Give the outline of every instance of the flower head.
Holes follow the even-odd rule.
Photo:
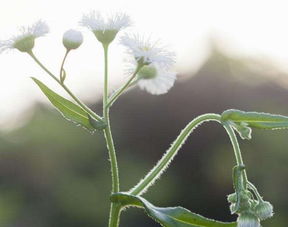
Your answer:
[[[22,52],[29,52],[33,49],[34,45],[35,39],[44,35],[49,32],[49,29],[46,23],[40,20],[39,21],[28,27],[22,27],[20,28],[20,32],[21,33],[16,36],[11,37],[9,40],[1,41],[0,42],[0,52],[2,52],[11,49],[17,49]]]
[[[237,227],[261,227],[259,219],[253,214],[251,213],[244,213],[240,215],[237,220]]]
[[[114,15],[109,18],[104,18],[100,13],[95,11],[91,11],[90,13],[83,16],[81,21],[80,22],[81,25],[86,27],[92,31],[95,35],[98,40],[99,41],[104,44],[108,44],[112,42],[115,38],[118,32],[123,29],[129,26],[130,26],[131,22],[129,17],[125,14],[121,13],[118,13]]]
[[[168,51],[164,48],[159,46],[157,46],[157,42],[155,43],[149,41],[151,40],[146,40],[142,37],[136,36],[131,37],[131,36],[126,35],[121,39],[121,43],[128,48],[128,52],[135,58],[137,62],[146,65],[152,64],[156,64],[162,68],[168,69],[169,68],[175,63],[175,54],[172,52]]]
[[[83,37],[81,32],[71,29],[67,31],[66,31],[63,36],[63,45],[68,49],[66,50],[76,49],[81,45],[83,41]]]
[[[154,95],[159,95],[167,93],[172,86],[173,86],[176,79],[176,73],[167,71],[162,69],[158,66],[150,65],[146,66],[143,66],[141,70],[139,71],[138,76],[139,81],[138,82],[138,86],[142,89]]]

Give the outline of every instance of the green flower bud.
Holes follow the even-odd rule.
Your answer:
[[[67,31],[66,31],[63,36],[63,44],[67,49],[68,50],[77,49],[83,42],[83,37],[81,32],[71,29]]]
[[[236,205],[237,204],[233,203],[229,206],[231,214],[235,214],[237,212]]]
[[[229,194],[227,197],[227,201],[230,203],[236,203],[237,201],[237,197],[236,193],[231,193],[233,194]]]
[[[157,71],[155,67],[150,65],[149,66],[145,65],[145,67],[144,65],[138,73],[138,77],[142,79],[152,79],[156,77],[157,75]]]
[[[22,52],[29,52],[33,49],[35,41],[35,37],[31,35],[29,35],[15,41],[13,45],[13,47],[17,49]]]
[[[240,215],[237,220],[237,227],[261,227],[259,219],[253,214],[249,212],[241,214]]]
[[[256,215],[260,220],[264,220],[273,216],[273,208],[272,204],[266,201],[262,201],[261,203],[260,201],[258,205],[256,205],[255,210]]]

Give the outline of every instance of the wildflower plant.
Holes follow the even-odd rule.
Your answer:
[[[189,122],[162,157],[150,171],[132,188],[128,191],[124,192],[120,190],[120,184],[116,150],[114,145],[110,122],[110,109],[115,101],[131,87],[136,85],[154,95],[164,94],[173,86],[176,79],[176,73],[170,70],[175,62],[175,54],[167,50],[158,43],[140,36],[126,34],[120,39],[120,43],[127,47],[127,51],[131,58],[131,75],[123,85],[113,93],[109,94],[108,52],[110,45],[115,39],[119,32],[131,24],[129,17],[124,14],[116,14],[105,19],[100,13],[93,11],[83,17],[80,24],[92,31],[96,38],[103,46],[104,62],[103,113],[101,114],[93,111],[77,97],[73,93],[65,84],[66,74],[64,68],[65,60],[70,52],[80,47],[83,41],[83,36],[79,31],[73,30],[66,31],[63,36],[63,44],[66,49],[58,75],[53,73],[40,62],[33,52],[35,39],[46,34],[49,29],[44,22],[40,21],[29,27],[23,27],[20,34],[8,40],[0,42],[0,50],[16,49],[27,54],[53,79],[65,90],[72,100],[61,97],[36,78],[32,78],[49,100],[62,114],[65,118],[83,127],[92,133],[96,131],[103,132],[106,141],[111,167],[112,189],[110,198],[111,204],[108,227],[119,227],[120,215],[124,208],[133,207],[143,208],[148,216],[163,226],[168,227],[261,227],[260,222],[273,216],[273,207],[268,201],[264,201],[254,184],[249,181],[243,160],[236,133],[243,139],[251,139],[252,129],[286,129],[288,125],[288,117],[280,115],[254,112],[247,112],[231,109],[219,114],[209,113],[201,115]],[[231,214],[239,215],[236,222],[222,222],[206,218],[181,207],[169,207],[165,208],[155,206],[142,197],[165,171],[182,146],[194,129],[203,123],[213,121],[222,125],[230,138],[234,152],[236,164],[233,168],[232,173],[234,192],[226,197],[230,205]]]

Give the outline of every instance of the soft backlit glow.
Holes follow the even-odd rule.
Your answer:
[[[139,5],[139,1],[127,0],[112,1],[82,0],[81,3],[66,0],[60,1],[28,0],[13,0],[5,2],[5,7],[1,7],[0,34],[0,39],[5,39],[15,33],[17,26],[30,24],[39,19],[45,20],[51,28],[51,33],[45,38],[36,41],[35,52],[49,67],[54,72],[58,71],[65,50],[61,43],[63,32],[78,25],[83,14],[95,9],[104,13],[123,12],[130,16],[135,25],[131,29],[139,33],[143,32],[157,38],[160,37],[163,42],[169,44],[176,53],[176,62],[177,71],[184,72],[192,72],[197,70],[209,53],[209,39],[213,36],[217,36],[227,51],[241,55],[256,56],[266,56],[274,61],[284,70],[288,71],[287,65],[288,59],[288,37],[287,26],[288,22],[287,1],[269,0],[265,1],[257,0],[252,1],[244,0],[223,0],[159,1],[148,0]],[[1,79],[0,100],[0,127],[6,122],[11,122],[19,112],[31,105],[31,100],[44,101],[45,97],[39,95],[39,92],[28,76],[37,76],[52,86],[57,91],[61,90],[24,54],[15,52],[0,55],[0,75]],[[86,101],[92,101],[101,95],[102,81],[102,50],[90,33],[82,29],[85,43],[67,59],[67,84]],[[124,51],[114,43],[111,47],[111,59],[110,64],[114,66],[110,71],[112,76],[114,90],[126,77],[123,65]]]

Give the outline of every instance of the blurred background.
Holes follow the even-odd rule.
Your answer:
[[[2,4],[0,11],[0,39],[6,39],[17,30],[17,26],[32,23],[40,17],[51,25],[51,34],[38,40],[35,52],[51,70],[57,72],[65,50],[61,45],[62,32],[77,24],[82,14],[93,8],[104,12],[122,11],[130,14],[135,25],[129,31],[143,33],[168,45],[178,55],[175,69],[178,73],[178,81],[168,94],[154,97],[136,88],[131,90],[117,101],[111,110],[112,129],[118,154],[122,190],[127,190],[136,184],[158,160],[188,122],[198,115],[209,112],[219,113],[230,108],[252,111],[269,112],[288,115],[287,99],[288,95],[288,48],[287,15],[284,1],[233,1],[229,0],[175,1],[137,1],[125,0],[104,2],[84,0],[77,4],[70,1],[13,0]],[[6,227],[97,227],[107,226],[109,207],[108,199],[111,185],[108,157],[102,133],[91,134],[67,121],[50,105],[28,76],[34,76],[48,84],[52,89],[67,97],[65,93],[25,55],[15,51],[0,55],[0,75],[1,79],[0,100],[0,225]],[[230,215],[226,195],[233,192],[231,176],[235,162],[230,142],[222,127],[216,123],[206,123],[195,130],[163,176],[144,196],[157,206],[174,206],[179,205],[208,217],[224,221],[234,221],[236,217]],[[240,142],[249,177],[263,196],[275,206],[275,215],[273,219],[263,222],[263,226],[285,227],[288,220],[287,176],[288,172],[287,131],[253,130],[253,140]],[[101,112],[102,66],[102,51],[92,34],[84,30],[85,42],[80,49],[71,54],[66,66],[68,86],[94,110]],[[111,47],[111,90],[117,88],[127,78],[124,49],[115,42]],[[121,227],[155,227],[160,226],[148,218],[141,209],[129,209],[122,213]]]

